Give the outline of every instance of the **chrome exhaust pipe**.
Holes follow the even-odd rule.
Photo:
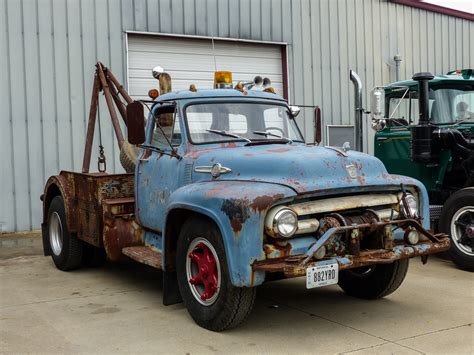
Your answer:
[[[354,93],[355,115],[355,150],[359,151],[363,151],[363,123],[362,118],[363,114],[362,99],[362,83],[360,78],[356,72],[350,69],[350,79],[354,85]]]

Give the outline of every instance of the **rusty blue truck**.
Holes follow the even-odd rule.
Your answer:
[[[267,281],[303,276],[308,288],[337,284],[349,295],[366,299],[376,299],[394,292],[404,280],[410,258],[420,256],[425,263],[428,255],[448,250],[449,238],[443,234],[434,234],[429,229],[429,201],[425,187],[413,178],[389,174],[379,159],[344,147],[326,147],[306,143],[295,120],[299,107],[291,106],[268,85],[262,86],[258,81],[233,84],[230,73],[218,72],[215,76],[215,88],[199,90],[192,84],[188,90],[172,92],[170,75],[156,69],[153,74],[160,80],[160,90],[150,90],[151,100],[133,101],[106,67],[97,63],[82,173],[63,171],[48,179],[42,197],[44,214],[42,226],[45,255],[51,256],[58,269],[71,270],[84,266],[99,265],[107,258],[112,261],[127,257],[163,271],[163,304],[183,302],[196,323],[207,329],[220,331],[237,326],[248,316],[254,303],[257,287]],[[110,109],[119,100],[126,100],[119,110],[127,126],[128,138],[116,134],[127,174],[107,174],[105,167],[106,160],[101,151],[97,172],[89,172],[92,139],[94,132],[98,95],[102,90]],[[117,120],[117,113],[111,109],[112,120]]]

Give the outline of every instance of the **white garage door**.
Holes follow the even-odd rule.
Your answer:
[[[198,89],[208,89],[213,87],[213,81],[216,61],[217,70],[227,70],[232,72],[234,84],[240,81],[251,81],[257,75],[270,78],[272,85],[280,96],[284,96],[283,87],[283,77],[282,44],[264,44],[235,41],[215,40],[215,62],[213,54],[212,43],[209,39],[187,38],[132,34],[128,33],[128,78],[129,92],[132,97],[144,99],[148,98],[147,93],[150,88],[158,88],[158,84],[151,74],[152,68],[159,65],[172,76],[172,90],[188,90],[191,83],[195,84]]]

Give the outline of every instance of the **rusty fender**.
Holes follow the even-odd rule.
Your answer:
[[[47,215],[50,204],[53,198],[59,194],[63,199],[65,207],[66,217],[68,228],[70,232],[75,232],[76,228],[76,221],[74,207],[75,190],[73,174],[67,172],[61,171],[59,175],[50,176],[44,188],[44,193],[41,197],[43,204],[43,224],[45,224],[48,217]]]
[[[263,245],[264,218],[269,208],[276,204],[290,200],[295,196],[295,192],[291,189],[282,185],[249,181],[223,181],[215,180],[186,185],[177,190],[170,196],[167,214],[176,209],[187,209],[206,216],[213,220],[220,230],[223,241],[232,284],[237,287],[247,287],[259,285],[264,282],[264,272],[253,272],[251,264],[257,260],[265,260]],[[177,236],[169,236],[165,234],[164,238],[174,238]],[[163,245],[169,245],[164,239]]]
[[[110,260],[115,261],[120,259],[122,255],[122,249],[133,246],[139,246],[144,245],[144,229],[135,221],[134,210],[135,201],[133,197],[128,198],[107,199],[102,201],[103,209],[103,245]]]

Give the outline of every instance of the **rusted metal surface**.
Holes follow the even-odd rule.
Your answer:
[[[90,107],[88,125],[85,144],[83,161],[82,172],[86,174],[89,170],[92,150],[92,146],[95,128],[98,104],[98,99],[100,84],[97,74],[95,74]]]
[[[117,260],[121,257],[123,248],[134,246],[140,246],[144,245],[144,230],[135,220],[134,210],[135,204],[135,200],[132,196],[127,198],[120,198],[106,199],[102,201],[103,211],[103,245],[110,260]]]
[[[396,245],[393,249],[389,250],[380,249],[378,250],[367,250],[361,251],[359,256],[346,255],[348,256],[330,258],[338,262],[340,270],[344,270],[369,265],[387,263],[391,263],[396,260],[410,258],[418,256],[424,256],[437,253],[448,250],[450,246],[450,239],[446,237],[435,243],[429,242],[420,243],[411,246],[405,245]],[[258,261],[253,264],[253,271],[278,272],[283,272],[285,276],[289,278],[302,276],[306,275],[306,268],[314,266],[314,262],[303,265],[304,254],[283,258],[270,260]]]
[[[91,100],[87,132],[84,153],[82,171],[84,173],[89,173],[91,156],[99,99],[99,93],[101,90],[104,94],[115,134],[118,142],[119,148],[123,146],[124,138],[115,109],[114,104],[116,105],[125,123],[127,122],[127,115],[125,105],[122,101],[119,96],[120,95],[124,98],[127,104],[133,101],[123,87],[118,81],[110,70],[101,63],[99,61],[96,65],[96,70],[94,76],[94,81]],[[106,165],[99,162],[99,172],[102,166]],[[105,157],[101,157],[102,162],[105,162]]]
[[[43,223],[46,223],[49,206],[53,197],[58,193],[63,199],[65,207],[67,225],[70,232],[75,234],[77,224],[74,203],[75,189],[74,182],[71,175],[62,171],[59,175],[51,176],[48,180],[45,186],[43,200]]]
[[[305,256],[302,262],[303,265],[308,263],[321,248],[337,235],[342,232],[351,231],[355,229],[362,230],[368,229],[369,230],[375,230],[379,227],[384,227],[384,245],[388,250],[393,244],[392,226],[398,226],[405,230],[410,227],[416,229],[421,234],[425,235],[431,242],[439,242],[443,238],[448,236],[443,234],[433,235],[422,227],[419,222],[413,219],[404,219],[402,220],[395,220],[379,222],[380,221],[373,221],[369,223],[355,224],[348,226],[330,227],[318,240],[318,242],[306,251]]]
[[[321,213],[326,212],[333,212],[365,207],[364,208],[376,206],[391,205],[398,204],[399,200],[397,194],[369,194],[365,195],[356,195],[316,200],[290,205],[297,215],[304,215]]]
[[[62,171],[59,176],[54,176],[49,179],[45,189],[45,197],[48,197],[54,190],[52,186],[57,186],[65,202],[66,215],[68,226],[70,231],[77,234],[78,238],[101,248],[102,242],[103,220],[102,216],[103,200],[115,198],[133,197],[134,191],[134,187],[133,174],[122,174],[110,175],[101,173],[89,174],[78,173]],[[48,204],[48,198],[45,199],[44,203]],[[47,205],[45,205],[43,210],[47,211]]]
[[[98,74],[100,80],[101,88],[104,94],[109,111],[112,123],[117,139],[119,147],[120,148],[122,147],[124,140],[120,125],[118,119],[115,109],[113,101],[107,81],[104,73],[104,69],[103,64],[99,62],[96,66]]]
[[[116,78],[109,68],[107,71],[107,75],[108,77],[113,83],[118,92],[120,93],[125,100],[127,104],[133,102],[133,99],[129,96],[127,92],[122,85]]]
[[[150,266],[158,269],[162,269],[162,254],[158,251],[146,246],[136,247],[128,247],[123,249],[123,254],[139,262]]]

